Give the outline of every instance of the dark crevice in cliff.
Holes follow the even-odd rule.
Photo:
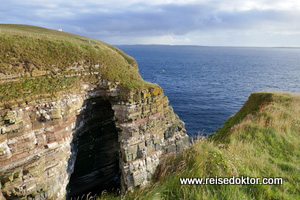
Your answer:
[[[114,114],[110,102],[99,97],[96,98],[88,99],[83,106],[84,110],[83,113],[78,116],[76,126],[79,128],[73,142],[73,153],[76,157],[73,174],[72,173],[68,187],[68,199],[75,197],[81,196],[88,193],[97,194],[101,193],[104,190],[120,189],[119,151],[118,134],[114,121]]]

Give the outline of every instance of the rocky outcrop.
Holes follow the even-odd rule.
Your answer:
[[[183,123],[168,104],[168,99],[163,93],[160,87],[142,90],[129,91],[124,99],[123,91],[118,86],[103,80],[93,83],[85,83],[81,85],[81,89],[67,94],[63,94],[54,101],[29,102],[14,108],[1,110],[0,159],[1,199],[66,199],[67,186],[75,195],[92,190],[94,185],[100,188],[102,183],[116,179],[120,175],[122,191],[125,191],[148,184],[161,158],[168,153],[176,153],[180,152],[189,145],[188,138]],[[76,183],[79,180],[90,186],[80,192],[76,190]]]
[[[143,80],[139,73],[136,61],[117,48],[99,41],[72,34],[36,27],[21,25],[1,25],[0,41],[0,137],[0,199],[31,199],[39,200],[52,199],[59,200],[79,196],[92,191],[96,193],[104,189],[119,187],[123,192],[147,185],[150,181],[161,159],[167,154],[180,152],[189,145],[188,137],[183,123],[168,104],[168,100],[158,85],[149,83]]]

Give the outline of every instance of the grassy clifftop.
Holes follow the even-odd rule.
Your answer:
[[[127,194],[124,199],[226,199],[230,200],[235,199],[300,199],[300,96],[288,94],[270,93],[253,93],[238,113],[228,119],[228,121],[215,133],[210,138],[198,141],[189,149],[176,158],[171,158],[166,161],[157,172],[156,181],[154,184],[146,188],[138,190],[132,194]],[[179,178],[184,177],[217,177],[223,177],[275,177],[283,177],[283,185],[180,185]],[[113,198],[110,196],[104,196],[101,198]]]
[[[51,70],[55,71],[59,70],[66,71],[70,66],[77,62],[81,62],[83,64],[89,64],[90,66],[100,64],[105,65],[112,68],[121,67],[128,65],[136,67],[136,63],[134,59],[118,49],[112,46],[97,40],[90,39],[85,37],[68,33],[39,27],[24,25],[20,25],[0,24],[1,34],[1,53],[0,57],[1,61],[1,72],[19,72],[22,66],[26,70],[30,71],[30,67],[39,70]]]
[[[58,92],[74,89],[77,84],[81,81],[97,81],[101,78],[112,82],[120,82],[122,87],[129,89],[138,89],[159,87],[144,81],[139,74],[136,61],[131,57],[120,50],[103,42],[72,34],[33,26],[0,24],[0,102],[23,98],[34,95],[53,95]]]

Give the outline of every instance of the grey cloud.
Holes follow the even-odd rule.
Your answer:
[[[165,6],[151,7],[144,11],[128,11],[120,13],[95,13],[80,15],[79,13],[73,20],[66,20],[66,23],[71,24],[74,26],[79,25],[87,32],[117,35],[162,35],[166,34],[183,35],[195,31],[206,31],[220,29],[235,29],[239,30],[255,28],[267,25],[274,28],[288,25],[295,16],[291,16],[291,14],[278,11],[269,11],[253,10],[241,12],[218,12],[213,6],[193,5],[178,6],[170,5]],[[297,16],[299,19],[300,15]]]
[[[152,36],[175,35],[181,36],[196,32],[224,31],[233,30],[239,31],[248,30],[275,31],[300,31],[300,26],[298,22],[300,18],[300,14],[295,12],[268,10],[230,11],[220,11],[216,2],[204,4],[172,5],[149,6],[141,3],[129,6],[127,9],[110,9],[108,13],[101,10],[106,8],[95,4],[84,5],[67,3],[59,3],[53,8],[46,4],[29,3],[15,0],[5,2],[0,4],[0,22],[5,23],[21,23],[45,26],[51,28],[63,27],[64,30],[92,37],[99,39],[113,37],[143,37]],[[84,10],[88,10],[88,12],[81,12]]]

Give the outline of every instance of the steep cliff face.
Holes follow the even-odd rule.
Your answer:
[[[98,52],[109,57],[109,63],[114,63],[119,66],[124,64],[121,71],[109,71],[115,69],[113,65],[109,66],[105,60],[88,65],[86,60],[74,63],[65,68],[25,67],[23,71],[13,70],[7,71],[3,69],[14,69],[14,65],[9,67],[8,60],[1,60],[1,66],[2,72],[0,88],[1,95],[0,110],[0,184],[1,190],[0,199],[63,199],[92,191],[100,191],[109,187],[119,187],[125,191],[148,184],[158,165],[161,158],[166,154],[180,152],[189,145],[188,138],[183,123],[168,104],[168,100],[159,86],[144,82],[138,75],[129,73],[137,73],[136,63],[119,50],[101,44],[101,48],[109,50]],[[1,35],[2,43],[9,36]],[[10,52],[11,47],[7,48],[5,53]]]
[[[138,101],[117,103],[113,105],[113,109],[115,112],[116,124],[120,131],[119,137],[121,158],[120,163],[122,178],[121,184],[123,190],[132,189],[136,186],[145,186],[150,180],[155,171],[161,157],[164,153],[178,153],[188,146],[189,143],[184,124],[168,105],[168,100],[166,96],[165,97],[159,88],[158,91],[142,91],[134,94],[133,98],[141,99]]]

